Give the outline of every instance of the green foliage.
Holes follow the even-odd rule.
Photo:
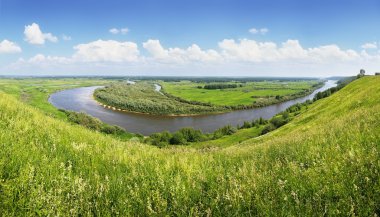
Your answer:
[[[219,89],[224,89],[233,88],[237,88],[238,86],[237,84],[225,83],[216,83],[214,84],[206,84],[204,87],[204,89],[210,89],[208,90]]]
[[[252,123],[247,121],[244,121],[242,126],[239,127],[239,129],[244,129],[251,128],[252,127]]]
[[[229,125],[225,126],[217,130],[213,133],[213,139],[216,139],[226,135],[231,135],[237,132],[237,129],[231,126],[232,125]]]
[[[67,111],[69,112],[67,112],[68,119],[69,121],[83,126],[90,129],[98,131],[100,130],[102,126],[102,122],[98,119],[90,116],[85,113],[81,112],[80,113]]]
[[[127,139],[132,138],[133,134],[127,132],[122,128],[118,126],[112,125],[107,124],[102,122],[98,119],[86,114],[87,113],[79,112],[81,113],[70,111],[60,109],[60,111],[66,114],[67,116],[68,121],[72,122],[73,123],[78,124],[92,130],[98,131],[103,133],[117,136],[119,138]],[[137,135],[136,134],[137,138],[143,138],[143,136],[141,135]]]
[[[170,140],[170,144],[175,145],[183,145],[187,143],[187,140],[181,132],[177,132],[173,134]]]
[[[197,142],[202,140],[203,139],[203,135],[201,131],[202,130],[196,130],[192,128],[183,128],[179,130],[178,133],[182,134],[185,140],[189,142]]]

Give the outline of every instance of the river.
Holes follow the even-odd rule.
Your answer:
[[[49,98],[49,102],[58,108],[80,112],[84,112],[97,118],[108,124],[115,125],[125,128],[128,132],[139,133],[145,135],[149,135],[156,132],[161,132],[166,130],[173,132],[185,127],[192,127],[196,129],[200,129],[204,132],[212,132],[219,128],[229,124],[233,126],[240,125],[245,121],[250,121],[261,117],[268,119],[292,105],[304,102],[309,99],[313,99],[314,95],[319,92],[328,89],[337,85],[336,81],[328,80],[323,87],[316,90],[310,95],[292,100],[264,107],[245,110],[239,110],[221,114],[204,115],[183,117],[164,116],[140,114],[116,111],[105,108],[97,103],[93,97],[93,92],[100,86],[85,87],[65,90],[52,94]]]

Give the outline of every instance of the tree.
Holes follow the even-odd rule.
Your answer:
[[[365,70],[364,69],[360,69],[360,71],[358,75],[357,74],[357,78],[360,78],[364,76],[365,74]]]

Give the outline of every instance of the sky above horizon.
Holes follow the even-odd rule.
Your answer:
[[[339,75],[356,75],[362,67],[370,74],[380,70],[380,0],[244,0],[161,0],[69,0],[63,1],[53,0],[0,0],[0,75],[32,75],[36,76],[53,75],[119,75],[232,76],[274,76],[323,77]]]

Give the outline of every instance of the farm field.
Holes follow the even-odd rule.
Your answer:
[[[225,82],[231,84],[235,84],[239,87],[234,88],[220,89],[204,89],[203,86],[211,84],[220,84],[220,82],[215,83],[193,82],[189,81],[171,82],[163,82],[159,83],[163,86],[164,91],[174,96],[190,101],[196,101],[216,105],[225,106],[250,105],[255,104],[259,106],[273,104],[280,101],[284,101],[306,95],[310,93],[317,88],[321,86],[321,81],[315,80],[309,80],[307,81],[270,81],[248,82]]]
[[[380,134],[380,77],[364,77],[353,82],[329,97],[317,101],[286,125],[265,135],[228,146],[206,149],[177,146],[161,149],[136,142],[124,142],[109,136],[77,126],[71,125],[62,120],[49,117],[37,109],[8,94],[0,93],[0,149],[0,190],[0,211],[4,216],[23,215],[97,215],[101,216],[118,215],[182,215],[191,216],[208,215],[219,216],[232,215],[247,216],[263,214],[272,215],[354,215],[363,216],[374,215],[380,208],[380,178]]]

